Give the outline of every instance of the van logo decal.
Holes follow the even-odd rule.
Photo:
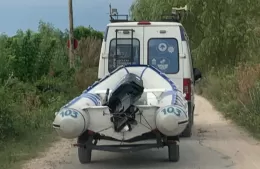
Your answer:
[[[161,52],[165,52],[167,49],[167,44],[165,43],[160,43],[158,46],[158,50]]]
[[[161,62],[157,65],[160,70],[166,70],[168,68],[169,64],[169,60],[165,58],[163,58],[159,61]]]
[[[168,74],[174,74],[178,72],[179,70],[179,57],[178,44],[178,40],[174,38],[167,39],[163,38],[153,38],[149,40],[148,45],[148,64],[153,66],[155,67],[162,72]]]
[[[169,53],[173,53],[175,49],[173,48],[175,47],[172,46],[168,47],[168,51]]]
[[[152,59],[152,65],[156,65],[157,63],[156,59],[154,59],[156,58]]]

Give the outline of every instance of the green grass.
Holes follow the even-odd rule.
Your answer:
[[[97,67],[79,71],[70,76],[70,79],[66,78],[44,78],[34,84],[28,84],[17,82],[13,88],[10,87],[0,88],[0,98],[6,102],[0,102],[0,126],[4,127],[0,131],[4,134],[0,136],[0,169],[19,169],[24,162],[40,155],[39,153],[43,151],[50,146],[50,144],[59,139],[59,138],[55,131],[52,127],[52,123],[55,117],[55,112],[59,110],[61,106],[62,106],[72,99],[77,96],[97,79]],[[45,87],[51,87],[59,90],[58,92],[52,91],[40,92],[35,89],[36,85],[41,85]]]
[[[43,151],[51,143],[57,139],[52,128],[52,122],[55,117],[55,112],[71,98],[70,93],[74,91],[72,86],[67,94],[63,91],[57,92],[52,91],[42,92],[36,89],[37,83],[48,87],[55,83],[53,87],[62,90],[65,88],[64,84],[69,86],[61,80],[57,80],[47,78],[36,83],[35,84],[25,83],[17,81],[12,85],[0,88],[0,96],[1,100],[0,107],[0,139],[0,169],[18,169],[24,161],[37,156],[39,152]]]
[[[14,127],[17,133],[11,137],[6,138],[5,140],[0,143],[0,169],[20,169],[22,163],[26,161],[39,155],[39,151],[40,152],[44,151],[53,141],[59,140],[55,132],[52,127],[52,121],[55,116],[55,110],[56,110],[65,103],[65,97],[59,101],[55,102],[52,104],[44,108],[39,108],[33,111],[23,115],[23,118],[28,118],[23,121],[16,121],[17,125],[20,129]]]
[[[80,40],[78,48],[75,52],[76,58],[76,68],[69,68],[68,51],[66,45],[68,34],[55,28],[49,23],[45,23],[40,20],[38,32],[34,32],[30,30],[24,31],[19,30],[15,36],[9,37],[6,35],[0,35],[0,169],[11,169],[20,168],[20,164],[36,156],[58,138],[53,132],[52,123],[55,117],[55,113],[60,107],[79,94],[96,80],[97,74],[97,67],[101,45],[102,33],[89,28],[79,27],[75,29],[75,36]]]
[[[56,135],[56,133],[44,130],[39,130],[34,132],[33,132],[29,135],[25,136],[18,141],[13,141],[11,140],[5,143],[5,145],[4,149],[0,151],[0,157],[1,161],[0,166],[1,169],[21,169],[21,165],[28,160],[29,160],[38,156],[39,156],[39,153],[44,151],[45,149],[49,147],[51,143],[58,140],[58,138]]]

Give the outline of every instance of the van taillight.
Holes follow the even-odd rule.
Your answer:
[[[189,79],[183,79],[183,93],[185,93],[186,94],[185,99],[187,100],[191,100],[191,80]]]
[[[136,24],[140,25],[148,25],[152,24],[148,21],[141,21]]]

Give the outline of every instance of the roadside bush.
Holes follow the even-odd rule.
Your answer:
[[[75,97],[97,79],[97,67],[103,33],[96,31],[92,27],[87,28],[81,27],[75,29],[75,32],[80,41],[77,54],[78,64],[75,69],[70,69],[68,62],[68,51],[67,46],[68,34],[53,27],[51,24],[40,21],[37,33],[30,30],[24,31],[18,30],[16,35],[12,37],[5,35],[0,35],[0,130],[0,169],[9,169],[15,163],[32,157],[30,153],[37,153],[39,148],[44,146],[47,142],[52,140],[53,135],[52,122],[56,111],[68,101]],[[37,151],[34,151],[36,147]]]
[[[79,43],[79,47],[76,53],[79,56],[77,62],[78,60],[78,65],[79,65],[76,73],[75,74],[75,78],[76,86],[81,90],[85,90],[87,85],[88,86],[90,85],[94,82],[94,78],[96,80],[97,75],[100,52],[100,48],[103,41],[98,38],[95,38],[90,37],[86,38],[82,38]]]
[[[16,129],[16,125],[15,124],[17,120],[17,116],[15,115],[14,108],[14,104],[10,95],[6,94],[8,92],[5,87],[1,87],[0,90],[0,100],[1,98],[0,107],[0,140],[3,140],[7,138],[15,135]],[[0,144],[1,146],[1,141]]]
[[[231,71],[222,71],[217,73],[213,72],[209,72],[203,80],[196,87],[197,93],[202,95],[206,97],[215,104],[216,108],[223,112],[224,116],[231,119],[239,125],[243,126],[255,136],[260,138],[260,122],[259,113],[260,109],[259,107],[260,101],[259,97],[260,91],[260,69],[259,64],[248,64],[244,65],[240,65]]]

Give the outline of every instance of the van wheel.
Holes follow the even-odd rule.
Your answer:
[[[180,136],[183,137],[191,137],[192,135],[192,130],[194,118],[194,115],[192,111],[190,118],[189,116],[189,122],[187,126],[183,132],[182,132]]]
[[[181,137],[191,137],[192,135],[192,125],[189,123],[183,132],[182,131]]]
[[[191,119],[189,119],[189,122],[187,126],[183,132],[181,133],[181,137],[191,137],[192,135],[192,128],[193,124],[192,126],[193,117],[193,115]]]

